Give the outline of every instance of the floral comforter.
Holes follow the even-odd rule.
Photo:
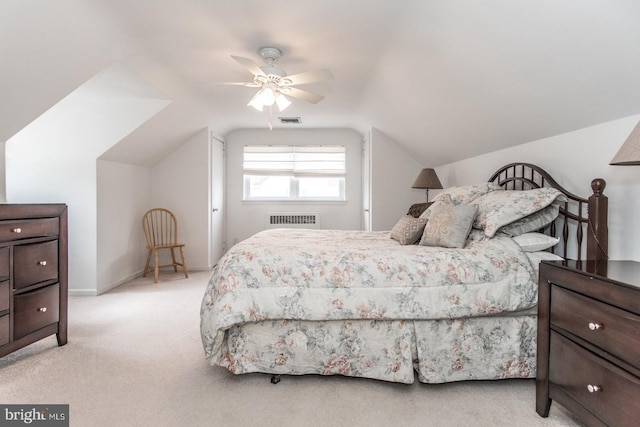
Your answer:
[[[525,310],[537,303],[537,276],[524,253],[512,239],[505,237],[487,238],[481,231],[473,230],[464,249],[450,249],[412,245],[402,246],[390,237],[389,232],[375,232],[291,229],[274,229],[261,232],[231,248],[214,269],[203,299],[201,309],[201,334],[207,359],[213,364],[221,357],[226,331],[234,326],[267,320],[289,319],[294,320],[400,319],[411,320],[451,319],[492,315]]]

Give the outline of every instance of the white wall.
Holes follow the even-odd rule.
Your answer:
[[[210,185],[210,153],[209,132],[208,128],[204,128],[155,165],[152,169],[151,176],[150,208],[155,207],[162,207],[170,210],[176,215],[179,231],[179,240],[185,243],[185,253],[188,270],[206,270],[210,268],[209,263],[210,259],[209,250],[211,196]],[[165,260],[160,262],[165,264],[167,254],[163,254]]]
[[[305,130],[283,129],[265,130],[259,129],[235,130],[226,136],[226,197],[227,205],[226,226],[227,248],[265,228],[265,218],[268,212],[316,212],[320,214],[320,224],[322,229],[361,229],[362,196],[362,135],[350,129],[312,129]],[[346,202],[243,202],[243,180],[242,167],[243,145],[294,145],[344,145],[346,149],[347,174],[346,179]]]
[[[6,195],[5,162],[5,142],[0,140],[0,203],[6,202]]]
[[[98,290],[97,269],[97,160],[104,151],[121,140],[135,128],[169,104],[168,100],[133,73],[120,65],[115,64],[100,72],[6,142],[6,194],[8,203],[64,203],[68,204],[69,242],[69,293],[94,295]]]
[[[609,259],[624,259],[640,261],[640,224],[637,220],[640,210],[640,166],[612,166],[608,164],[640,119],[640,114],[572,132],[536,141],[443,166],[436,169],[443,186],[460,185],[486,181],[494,171],[503,165],[512,162],[528,162],[540,166],[552,175],[558,183],[574,194],[586,197],[591,194],[590,181],[595,178],[603,178],[608,183],[604,192],[609,198]]]
[[[410,188],[423,167],[417,160],[380,131],[374,128],[370,134],[370,141],[369,160],[370,174],[369,178],[370,184],[369,193],[371,230],[380,231],[390,230],[407,211],[412,204],[425,202],[425,191]]]
[[[101,294],[141,274],[146,258],[146,245],[141,224],[142,215],[148,209],[150,197],[149,191],[151,178],[150,168],[102,160],[97,160],[97,294]]]

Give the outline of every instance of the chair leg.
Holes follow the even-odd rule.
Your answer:
[[[155,253],[155,259],[154,278],[154,282],[156,283],[158,282],[159,264],[159,252],[156,248]]]
[[[145,266],[143,274],[143,277],[146,277],[147,272],[150,270],[150,262],[152,253],[152,249],[148,249],[148,252]]]
[[[174,272],[177,272],[177,266],[174,249],[172,246],[170,249],[172,259],[173,269],[174,267]]]
[[[183,247],[180,247],[180,255],[181,255],[183,271],[185,275],[185,279],[186,278],[190,277],[188,275],[187,265],[185,260],[184,249]]]

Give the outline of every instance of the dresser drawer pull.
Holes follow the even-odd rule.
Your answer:
[[[602,387],[596,385],[592,385],[590,384],[586,386],[588,387],[587,388],[590,393],[594,393],[602,391]]]
[[[37,264],[42,266],[46,266],[47,265],[47,261],[45,260],[41,260],[43,261],[38,261]]]
[[[595,331],[603,328],[603,325],[598,323],[590,322],[588,325],[589,329],[593,331]]]
[[[19,233],[18,234],[22,232],[21,228],[15,228],[11,230],[11,232],[15,233]]]
[[[38,308],[38,311],[44,313],[47,311],[47,307],[42,307]]]

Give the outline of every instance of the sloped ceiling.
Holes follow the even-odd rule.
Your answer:
[[[230,58],[231,54],[248,57],[262,64],[257,52],[263,46],[277,46],[285,53],[277,64],[291,74],[328,66],[337,79],[306,87],[327,97],[316,106],[295,101],[283,114],[302,117],[302,127],[349,127],[364,134],[373,126],[401,145],[426,166],[437,166],[480,154],[589,126],[640,112],[640,2],[633,0],[456,0],[272,0],[162,0],[2,0],[0,6],[0,140],[6,140],[100,70],[117,60],[172,98],[172,104],[104,154],[102,158],[150,166],[196,132],[207,126],[220,137],[237,128],[266,128],[269,117],[246,106],[254,91],[250,88],[203,84],[249,80],[250,74]]]

